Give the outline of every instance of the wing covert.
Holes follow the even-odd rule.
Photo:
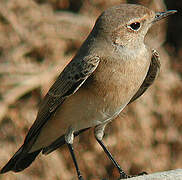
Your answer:
[[[63,103],[65,99],[75,93],[85,81],[94,71],[97,67],[99,63],[100,59],[98,56],[90,57],[91,56],[86,56],[85,58],[81,60],[77,58],[74,58],[65,68],[58,77],[54,84],[53,84],[48,92],[42,101],[42,103],[40,106],[37,117],[34,123],[30,129],[28,133],[24,142],[24,144],[28,144],[26,145],[26,149],[30,147],[31,147],[39,133],[41,128],[51,117],[54,113],[57,108],[58,107]]]

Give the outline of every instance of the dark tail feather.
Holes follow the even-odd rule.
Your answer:
[[[65,144],[65,140],[64,135],[63,135],[54,142],[49,146],[34,152],[30,153],[24,152],[23,147],[23,146],[18,150],[5,166],[1,169],[0,174],[7,173],[5,172],[11,171],[18,172],[23,170],[29,166],[35,159],[40,152],[42,151],[43,154],[48,154],[55,150],[64,144]],[[87,129],[83,129],[74,133],[74,136],[77,136],[81,133],[89,129],[90,128],[85,128]]]
[[[14,155],[9,161],[1,170],[0,172],[1,174],[10,171],[18,172],[23,170],[29,166],[35,159],[38,154],[39,154],[41,150],[36,151],[31,153],[27,153],[23,152],[23,145]]]
[[[60,147],[65,144],[65,139],[64,135],[60,137],[50,145],[47,147],[43,148],[42,153],[46,155],[50,153]]]
[[[47,147],[43,148],[42,153],[46,155],[50,153],[60,147],[65,144],[65,136],[63,135],[60,137],[50,145]],[[89,129],[90,128],[87,128],[83,129],[74,133],[74,137],[78,136],[79,134]]]

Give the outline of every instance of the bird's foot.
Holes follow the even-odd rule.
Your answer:
[[[126,174],[126,173],[123,172],[125,171],[121,171],[120,174],[120,179],[118,180],[122,179],[126,179],[131,177],[131,176]]]
[[[137,175],[136,176],[148,175],[147,174],[149,173],[145,172],[142,172]]]
[[[149,174],[147,172],[143,172],[136,175],[128,175],[125,173],[121,172],[120,175],[120,179],[118,180],[122,179],[126,179],[139,176],[145,175]]]

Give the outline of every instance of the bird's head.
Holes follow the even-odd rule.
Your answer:
[[[121,5],[110,8],[103,12],[100,16],[96,22],[95,26],[99,35],[105,38],[110,41],[111,40],[113,44],[118,45],[122,47],[130,47],[134,48],[136,45],[138,48],[139,44],[144,42],[145,35],[146,35],[150,27],[156,22],[176,12],[175,10],[171,10],[164,12],[158,12],[156,13],[152,10],[140,5],[130,4],[121,4]]]

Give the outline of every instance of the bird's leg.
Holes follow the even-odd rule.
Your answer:
[[[73,128],[69,128],[66,134],[65,135],[65,140],[68,147],[74,163],[77,173],[78,177],[78,180],[84,180],[80,172],[76,158],[74,152],[73,144],[74,134],[73,135],[74,131],[71,129]]]
[[[112,155],[108,150],[104,144],[102,140],[104,133],[104,131],[106,124],[98,126],[94,129],[96,130],[94,131],[97,142],[99,143],[108,157],[112,162],[114,165],[118,170],[120,174],[120,179],[126,179],[131,177],[132,176],[127,175],[121,168],[119,164],[117,163]]]

